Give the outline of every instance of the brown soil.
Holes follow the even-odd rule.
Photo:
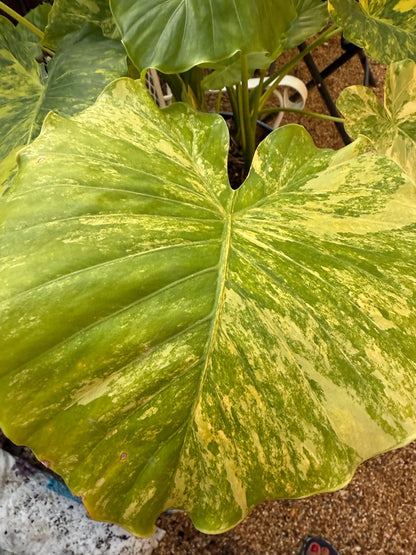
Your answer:
[[[358,553],[391,555],[416,554],[416,442],[406,447],[371,459],[359,467],[350,485],[338,492],[323,494],[300,500],[282,500],[262,503],[245,520],[232,530],[221,535],[206,535],[195,530],[189,518],[183,513],[163,514],[157,524],[167,532],[155,555],[181,554],[232,555],[248,554],[283,555],[299,554],[304,538],[309,534],[322,536],[332,542],[340,554],[346,555]],[[341,148],[344,144],[333,123],[306,117],[297,118],[291,114],[285,114],[282,124],[294,122],[304,125],[312,135],[317,145],[323,147]],[[334,100],[345,86],[363,83],[363,70],[357,55],[325,81]],[[339,37],[334,37],[327,45],[323,45],[313,56],[320,70],[342,53]],[[306,107],[310,111],[329,113],[316,87],[310,93]],[[376,93],[382,100],[385,72],[385,68],[379,64],[371,62],[371,67],[377,81]],[[301,62],[292,73],[306,82],[311,78],[305,65]],[[291,55],[287,55],[278,63],[284,63]]]

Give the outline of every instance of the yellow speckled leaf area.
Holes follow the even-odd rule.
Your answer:
[[[223,532],[236,524],[257,504],[266,499],[303,496],[344,486],[361,460],[412,440],[416,435],[415,207],[414,183],[390,159],[368,152],[361,141],[337,152],[317,149],[303,127],[287,126],[270,135],[258,149],[248,178],[238,191],[231,191],[226,174],[228,132],[220,116],[199,114],[180,104],[160,112],[139,83],[123,78],[110,85],[91,108],[69,119],[49,114],[40,136],[20,153],[17,187],[0,203],[1,239],[0,425],[14,442],[27,444],[64,476],[73,492],[82,495],[92,517],[113,521],[140,535],[152,534],[156,517],[167,508],[187,509],[197,528],[207,532]]]
[[[48,20],[42,45],[54,50],[63,38],[67,35],[82,28],[87,23],[92,23],[100,27],[104,36],[112,39],[120,37],[114,20],[111,13],[108,0],[54,0]]]
[[[374,93],[368,88],[360,86],[349,87],[343,90],[336,104],[346,119],[346,127],[351,137],[365,136],[373,143],[376,150],[380,153],[389,156],[394,160],[416,181],[416,63],[411,60],[404,60],[390,65],[386,77],[385,98],[384,107],[380,103]]]
[[[31,142],[39,133],[44,119],[48,112],[53,110],[63,115],[69,116],[81,111],[94,102],[104,87],[115,79],[127,73],[126,57],[122,45],[116,41],[104,38],[99,29],[91,25],[69,35],[59,43],[55,56],[46,64],[37,62],[36,58],[39,54],[30,37],[25,36],[19,26],[14,27],[10,21],[0,15],[0,128],[1,132],[0,153],[0,195],[8,191],[12,186],[16,169],[16,153],[23,147]],[[83,63],[86,50],[89,55],[88,65]]]
[[[330,0],[328,4],[330,13],[337,24],[341,26],[345,37],[366,50],[367,54],[374,59],[387,64],[407,58],[416,60],[416,0],[357,0]]]

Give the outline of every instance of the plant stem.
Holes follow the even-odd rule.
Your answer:
[[[221,90],[219,90],[217,98],[216,107],[216,112],[219,113],[221,108],[221,103],[223,91]]]
[[[44,33],[29,21],[4,3],[0,1],[0,9],[16,20],[22,24],[35,34],[41,39],[45,38],[44,37]]]
[[[262,96],[259,103],[259,109],[261,110],[273,92],[274,88],[278,86],[283,77],[289,73],[297,63],[299,63],[304,57],[318,46],[342,31],[343,30],[335,25],[332,25],[314,41],[291,60],[281,68],[268,77],[264,84],[266,91]]]
[[[37,27],[24,17],[19,14],[14,10],[5,4],[4,2],[0,1],[0,10],[1,10],[23,25],[28,29],[35,34],[36,34],[42,41],[44,37],[44,33]],[[55,55],[53,51],[41,45],[42,50],[52,56]]]
[[[244,120],[244,115],[242,93],[242,85],[237,83],[236,88],[237,111],[234,114],[234,119],[237,120],[237,140],[241,145],[243,153],[243,157],[245,158],[246,148],[247,150],[246,132],[246,128]]]
[[[256,128],[259,110],[259,104],[261,95],[263,91],[264,81],[266,74],[266,70],[261,70],[260,73],[259,83],[250,96],[251,109],[252,119],[252,124],[253,128]]]
[[[233,114],[237,114],[238,112],[237,96],[235,87],[228,87],[226,88],[228,96],[228,97],[230,101],[231,107]],[[237,130],[238,129],[239,121],[238,123],[238,118],[234,118],[234,119],[236,126]]]
[[[293,108],[283,107],[275,107],[277,108],[264,109],[259,111],[259,115],[271,114],[275,113],[284,112],[290,112],[313,117],[334,122],[344,123],[344,119],[340,117],[336,117],[324,114]]]
[[[251,114],[250,107],[248,81],[249,77],[248,64],[248,56],[242,53],[241,58],[242,76],[241,85],[242,107],[242,116],[241,127],[244,127],[245,131],[245,147],[243,144],[243,155],[246,167],[249,168],[255,151],[255,144],[256,118],[254,119],[254,123],[253,125]]]

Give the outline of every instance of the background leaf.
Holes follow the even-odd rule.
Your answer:
[[[43,54],[40,44],[40,38],[21,23],[19,23],[16,27],[20,34],[22,41],[26,43],[26,46],[31,46],[33,58],[42,58]],[[44,3],[39,5],[28,13],[25,17],[39,29],[43,32],[47,24],[49,13],[51,9],[51,5],[47,3]]]
[[[67,36],[46,68],[43,64],[38,64],[33,56],[32,44],[23,42],[19,31],[6,18],[0,18],[0,124],[2,131],[2,140],[0,144],[0,160],[8,160],[0,167],[9,169],[0,174],[0,193],[10,186],[10,176],[14,171],[15,164],[11,164],[10,153],[27,144],[36,137],[40,130],[44,117],[51,109],[63,115],[72,115],[94,102],[101,91],[112,80],[126,73],[126,56],[121,43],[103,37],[99,29],[87,26],[77,32]],[[88,64],[84,59],[88,51]]]
[[[326,9],[320,0],[252,0],[237,3],[233,0],[216,0],[202,4],[194,0],[187,2],[176,0],[165,2],[158,0],[112,0],[110,5],[122,35],[128,54],[139,69],[154,67],[166,73],[173,73],[185,71],[196,65],[215,63],[229,58],[238,52],[249,53],[266,53],[274,60],[284,49],[289,36],[292,43],[303,40],[312,31],[317,32],[324,26],[327,18]]]
[[[241,82],[242,69],[241,64],[241,54],[239,52],[230,58],[216,64],[214,71],[206,75],[202,81],[202,85],[205,90],[220,90],[224,87],[228,87]],[[249,78],[253,77],[255,70],[258,69],[267,68],[273,61],[268,55],[260,53],[252,53],[247,56]]]
[[[292,48],[311,36],[321,31],[327,22],[329,17],[327,7],[321,0],[292,0],[291,3],[297,14],[290,24],[289,28],[285,31],[285,35],[281,42],[281,52],[276,51],[271,54],[251,52],[247,55],[248,67],[251,78],[256,69],[267,69],[270,65],[283,50]],[[214,68],[214,71],[206,76],[203,81],[203,86],[205,90],[220,90],[224,87],[235,85],[241,81],[241,57],[239,52],[230,58],[219,62],[214,65],[208,63],[208,67]]]
[[[233,526],[263,499],[301,496],[334,489],[347,483],[359,461],[416,437],[416,355],[415,186],[392,160],[363,150],[360,141],[336,153],[317,149],[304,129],[290,125],[270,135],[259,147],[248,178],[239,191],[231,191],[226,174],[228,136],[224,120],[214,115],[197,113],[180,103],[160,112],[140,84],[124,78],[109,85],[95,105],[71,119],[48,115],[39,138],[21,152],[17,188],[0,203],[1,301],[0,424],[11,440],[29,445],[63,475],[75,493],[81,494],[93,517],[117,522],[138,534],[151,534],[157,514],[170,507],[187,509],[196,526],[206,532],[221,532]]]
[[[336,23],[342,27],[346,38],[364,49],[368,55],[374,59],[387,64],[407,58],[416,59],[416,5],[414,1],[404,0],[358,0],[329,0],[329,10]]]
[[[109,0],[54,0],[53,6],[49,16],[49,22],[45,30],[45,35],[42,44],[46,47],[55,50],[62,39],[68,34],[78,30],[87,23],[91,23],[100,27],[105,37],[115,39],[120,37],[109,7]]]
[[[346,127],[349,134],[355,138],[361,134],[370,139],[380,153],[390,156],[416,181],[416,63],[411,60],[405,60],[391,65],[388,70],[386,78],[385,99],[385,107],[382,106],[372,91],[366,87],[354,86],[343,90],[337,102],[338,107],[346,119]]]
[[[284,47],[285,50],[298,45],[310,37],[322,30],[327,23],[329,18],[328,10],[326,2],[314,0],[291,0],[298,16],[293,19],[288,30],[286,32],[286,41]]]

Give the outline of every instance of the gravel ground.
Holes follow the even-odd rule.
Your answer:
[[[188,517],[184,513],[163,514],[157,524],[167,532],[154,555],[184,554],[240,555],[244,554],[285,555],[298,555],[304,538],[309,534],[322,536],[331,541],[342,555],[356,554],[410,555],[416,553],[416,444],[412,443],[406,447],[374,458],[364,463],[358,468],[353,480],[347,487],[337,492],[317,495],[306,499],[266,502],[254,509],[246,519],[232,530],[221,535],[206,535],[196,531]]]

